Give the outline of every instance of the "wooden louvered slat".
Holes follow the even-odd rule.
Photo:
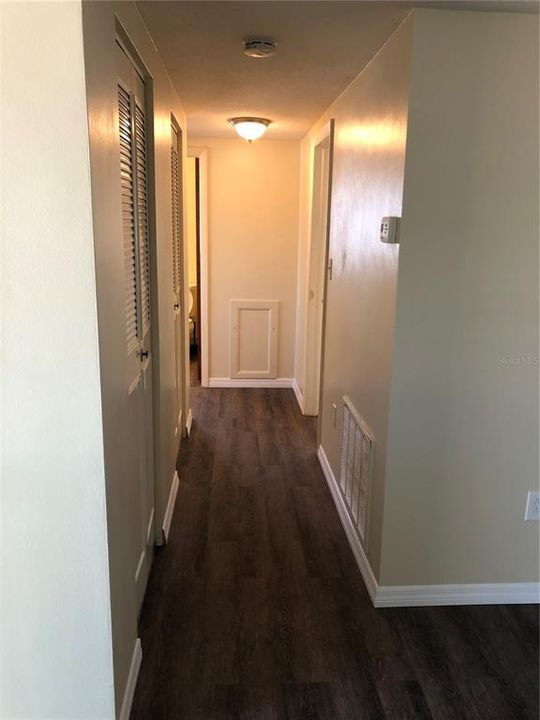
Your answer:
[[[182,155],[179,153],[179,164],[177,177],[178,181],[178,188],[177,192],[178,200],[178,222],[177,255],[178,265],[179,287],[182,285],[184,269],[183,254],[184,239],[183,236],[183,186],[182,163]]]
[[[177,256],[177,219],[178,215],[177,200],[177,183],[176,179],[178,171],[177,154],[175,148],[171,146],[171,196],[172,218],[172,258],[173,280],[173,292],[177,295],[178,289]]]
[[[137,349],[140,337],[139,328],[139,318],[137,288],[137,274],[136,270],[137,258],[135,219],[133,156],[132,111],[130,94],[120,85],[118,86],[119,135],[120,149],[121,191],[123,240],[125,280],[125,302],[127,345],[128,354]]]
[[[182,192],[182,176],[181,159],[179,155],[177,147],[171,146],[171,189],[172,195],[171,199],[172,209],[172,248],[173,270],[173,289],[178,298],[180,297],[181,287],[183,276],[183,215]],[[175,128],[173,128],[175,140],[178,140],[178,135]]]
[[[146,145],[147,141],[144,110],[136,103],[135,108],[135,121],[134,125],[137,192],[137,229],[139,248],[139,268],[141,307],[142,330],[143,336],[150,327],[151,313],[150,282],[149,224],[148,219],[148,201]]]

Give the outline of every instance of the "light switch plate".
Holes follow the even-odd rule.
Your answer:
[[[399,226],[399,218],[395,216],[387,216],[382,218],[380,228],[380,239],[382,243],[394,244],[399,242],[398,232]]]

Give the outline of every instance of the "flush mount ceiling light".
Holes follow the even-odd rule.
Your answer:
[[[260,138],[266,131],[271,122],[269,119],[253,117],[236,117],[229,119],[229,123],[233,126],[240,137],[251,143],[252,141]]]
[[[271,56],[276,52],[277,44],[274,40],[267,38],[247,38],[243,40],[244,49],[243,52],[246,56],[256,58],[263,58]]]

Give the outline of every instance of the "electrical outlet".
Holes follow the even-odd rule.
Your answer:
[[[526,506],[524,519],[527,521],[531,520],[534,521],[539,521],[540,517],[540,491],[529,491],[528,493]]]

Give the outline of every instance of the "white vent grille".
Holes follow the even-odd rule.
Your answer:
[[[365,424],[347,396],[343,396],[343,419],[340,486],[340,490],[351,517],[364,544],[366,539],[366,531],[373,450],[373,435]]]

